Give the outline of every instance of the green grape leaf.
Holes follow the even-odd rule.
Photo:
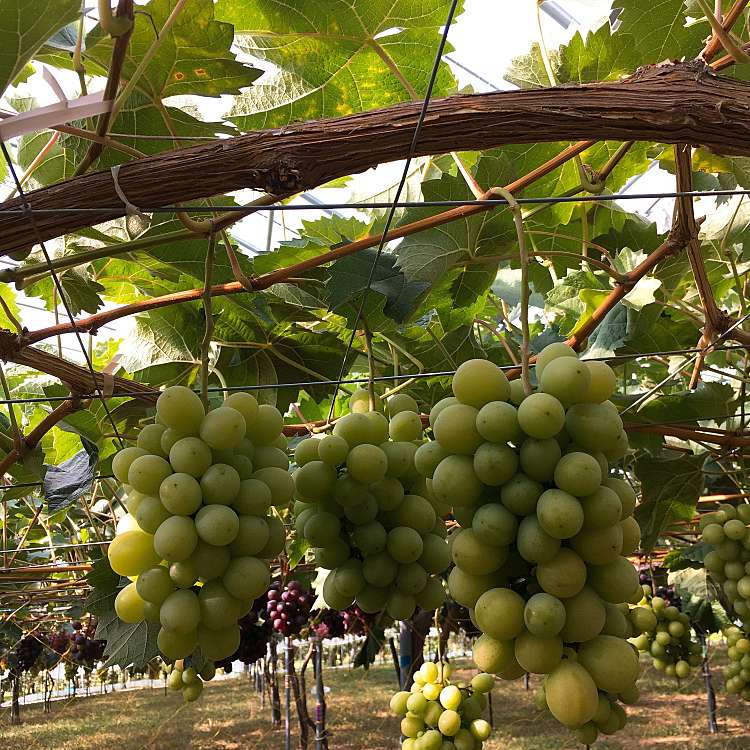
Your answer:
[[[288,556],[288,564],[290,569],[296,568],[299,563],[304,560],[306,552],[310,549],[310,543],[302,537],[296,537],[292,542],[287,550]]]
[[[662,455],[653,457],[648,456],[640,458],[635,462],[635,474],[641,485],[642,499],[635,512],[635,517],[641,527],[642,535],[641,549],[647,552],[653,549],[660,534],[673,522],[679,520],[690,520],[693,516],[697,502],[704,486],[703,469],[707,454],[675,454],[667,452]]]
[[[202,331],[206,326],[198,305],[183,304],[178,306],[165,307],[136,317],[136,330],[132,343],[121,363],[124,369],[149,383],[162,382],[193,370],[199,362],[201,335],[195,335],[195,331]]]
[[[145,622],[133,623],[123,623],[115,615],[113,619],[105,618],[99,621],[96,632],[96,637],[108,641],[104,653],[105,661],[103,666],[107,667],[116,665],[124,668],[129,666],[142,667],[158,655],[157,636],[160,628],[159,624]]]
[[[560,83],[582,83],[605,80],[616,80],[634,72],[641,63],[630,34],[620,31],[611,34],[610,25],[606,23],[595,31],[589,32],[585,38],[578,31],[572,38],[569,43],[560,49],[560,63],[557,75]]]
[[[366,671],[373,664],[385,641],[385,633],[382,627],[377,626],[368,630],[366,637],[360,649],[355,656],[353,663],[353,667],[363,667]]]
[[[679,547],[672,550],[665,556],[661,564],[666,570],[674,571],[684,570],[690,568],[698,569],[703,567],[703,563],[705,556],[710,549],[709,545],[702,541],[689,546]]]
[[[681,424],[696,423],[701,420],[713,420],[720,422],[735,412],[736,404],[732,387],[725,383],[701,382],[696,389],[661,395],[645,404],[642,408],[628,412],[627,419],[631,421],[659,424],[674,422]],[[640,396],[632,395],[633,400]],[[628,400],[623,398],[625,404]]]
[[[128,579],[122,578],[113,571],[106,556],[95,559],[91,571],[85,576],[91,589],[84,604],[84,609],[97,617],[96,638],[106,640],[107,644],[104,654],[105,658],[104,667],[115,665],[123,667],[144,665],[158,654],[156,642],[159,625],[145,622],[130,624],[120,621],[114,610],[114,602],[118,592],[129,583]]]
[[[674,588],[676,593],[682,600],[682,610],[690,617],[691,623],[705,633],[719,632],[731,624],[731,619],[727,615],[731,610],[724,594],[711,579],[704,567],[694,569],[688,568],[671,572],[668,577],[668,581]]]
[[[215,20],[213,0],[191,0],[186,3],[137,83],[137,89],[155,102],[167,97],[188,94],[215,97],[225,94],[236,94],[260,76],[262,71],[238,61],[231,49],[234,37],[232,25]],[[176,0],[152,0],[138,9],[122,72],[123,80],[129,80],[144,56],[154,43],[154,27],[160,30],[176,5]],[[86,57],[99,65],[108,66],[114,41],[97,25],[86,38]]]
[[[29,61],[44,43],[49,38],[57,31],[80,16],[81,6],[79,0],[14,0],[0,0],[0,95],[20,75]]]
[[[219,0],[216,7],[217,17],[234,25],[239,47],[254,58],[271,63],[277,70],[266,83],[259,84],[239,98],[231,112],[232,119],[244,130],[282,126],[291,122],[338,116],[385,106],[406,100],[422,98],[425,94],[439,41],[439,31],[446,20],[450,3],[446,0],[353,0],[349,2],[321,3],[316,0],[298,0],[293,4],[275,0]],[[432,96],[444,96],[455,88],[455,80],[446,63],[441,63]],[[446,53],[453,48],[447,44]]]
[[[638,65],[653,63],[660,63],[666,60],[692,59],[698,55],[710,30],[706,20],[688,25],[685,4],[680,0],[655,0],[647,4],[639,0],[617,0],[614,4],[616,9],[621,9],[616,34],[627,35],[631,48],[631,52],[638,61]]]
[[[430,286],[426,282],[409,280],[396,264],[396,258],[390,254],[383,253],[378,257],[376,249],[367,249],[359,253],[338,260],[332,266],[329,280],[326,285],[331,309],[335,311],[344,305],[353,305],[357,309],[361,303],[361,296],[367,288],[370,280],[368,297],[377,295],[385,298],[383,313],[401,324],[406,321],[414,311],[420,295]]]
[[[483,261],[482,256],[497,256],[508,252],[511,244],[518,240],[510,213],[507,209],[491,212],[486,212],[405,237],[396,249],[399,267],[408,279],[433,284],[456,266],[470,266],[475,263],[489,264],[489,259]],[[422,190],[425,200],[464,200],[471,197],[463,178],[445,174],[438,180],[431,180],[423,183]],[[494,274],[483,274],[484,285],[477,285],[476,279],[470,294],[459,288],[456,292],[461,300],[460,304],[473,301],[472,297],[483,286],[485,291],[494,278]],[[437,212],[429,207],[408,210],[404,216],[404,224],[425,218]]]
[[[542,55],[541,49],[538,42],[533,42],[530,51],[514,58],[503,76],[506,81],[522,89],[537,89],[550,87],[550,79]],[[555,50],[548,50],[549,61],[556,79],[559,71],[559,53]]]

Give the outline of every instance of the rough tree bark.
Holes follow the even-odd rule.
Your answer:
[[[458,96],[435,100],[430,105],[417,146],[417,155],[429,155],[458,150],[481,150],[508,144],[590,139],[631,140],[702,145],[724,154],[750,155],[750,84],[716,75],[701,61],[646,66],[624,80],[541,89]],[[330,180],[406,157],[422,103],[410,102],[372,111],[256,132],[130,162],[121,168],[118,183],[132,204],[146,208],[164,206],[244,188],[257,188],[273,194],[285,194],[313,188]],[[43,241],[126,214],[109,171],[93,172],[28,194],[31,207],[42,212],[35,216],[35,224]],[[3,254],[29,246],[37,238],[29,232],[29,218],[23,211],[23,200],[16,198],[0,205],[0,210],[17,212],[0,214],[0,247]],[[84,213],[59,213],[59,209],[102,209]]]

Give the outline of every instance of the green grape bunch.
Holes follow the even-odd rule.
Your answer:
[[[253,395],[239,391],[228,396],[221,405],[206,412],[200,398],[188,388],[174,385],[164,390],[157,400],[155,421],[142,427],[135,446],[122,449],[112,460],[113,473],[123,486],[127,515],[120,519],[116,534],[107,551],[112,570],[132,581],[117,593],[114,611],[124,623],[150,622],[160,624],[157,640],[160,651],[167,660],[187,659],[198,647],[203,657],[215,662],[235,653],[241,636],[238,621],[249,612],[255,599],[266,592],[271,580],[269,563],[285,546],[285,527],[273,510],[290,504],[294,488],[289,472],[282,416],[273,406],[259,405]],[[196,696],[201,692],[191,671],[185,669],[185,697]]]
[[[422,424],[416,400],[406,394],[396,394],[386,402],[390,419],[378,411],[369,411],[369,394],[361,389],[350,398],[350,413],[337,420],[330,435],[302,440],[295,449],[295,529],[298,536],[305,539],[314,550],[316,566],[330,571],[321,590],[327,607],[342,611],[355,604],[365,613],[385,612],[395,620],[409,620],[417,606],[428,611],[443,603],[446,594],[440,575],[450,563],[444,518],[451,508],[428,495],[426,484],[417,468],[418,454],[431,444],[424,442]]]
[[[641,652],[650,655],[655,669],[677,679],[685,679],[689,677],[693,669],[702,663],[702,649],[691,627],[688,615],[680,611],[676,605],[668,605],[666,600],[659,596],[651,596],[650,586],[643,585],[644,597],[637,605],[629,610],[628,617],[633,629],[639,634],[631,638],[630,642]]]
[[[451,665],[443,662],[425,662],[414,675],[410,691],[398,691],[390,701],[391,711],[397,716],[402,717],[400,727],[403,737],[402,750],[481,750],[483,743],[491,735],[491,725],[483,717],[487,702],[486,694],[492,690],[495,679],[491,674],[481,673],[474,676],[470,683],[460,682],[454,684],[450,679],[453,671]]]
[[[745,633],[738,627],[733,625],[724,629],[723,633],[727,641],[727,655],[730,661],[724,670],[726,693],[738,695],[745,701],[750,701],[750,640]]]
[[[198,699],[202,692],[204,683],[213,679],[216,673],[214,662],[207,662],[200,671],[183,660],[177,660],[174,664],[167,667],[166,685],[170,690],[181,691],[185,702],[192,702]]]
[[[715,511],[702,514],[699,523],[702,534],[702,541],[709,547],[704,559],[704,567],[713,581],[720,586],[734,613],[742,623],[742,627],[746,632],[750,630],[750,529],[747,525],[750,521],[750,504],[743,503],[736,506],[723,502]]]
[[[428,499],[450,508],[459,525],[448,538],[453,566],[447,582],[452,599],[469,609],[471,618],[482,633],[474,643],[474,661],[481,670],[512,681],[529,672],[546,676],[536,702],[588,744],[601,733],[610,734],[625,726],[626,716],[622,705],[637,700],[638,653],[626,639],[635,634],[627,617],[627,603],[642,599],[637,572],[627,557],[640,546],[640,529],[633,515],[637,496],[628,482],[611,474],[610,465],[622,459],[629,448],[622,421],[610,398],[615,388],[615,375],[606,363],[581,360],[565,343],[553,343],[539,353],[534,369],[538,388],[527,395],[520,381],[509,382],[501,369],[487,360],[470,360],[458,367],[452,382],[453,395],[433,405],[429,418],[435,441],[419,448],[414,461],[426,480]]]

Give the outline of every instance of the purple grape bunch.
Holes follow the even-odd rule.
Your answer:
[[[89,620],[85,628],[80,622],[74,622],[73,625],[74,632],[69,636],[70,640],[70,657],[73,662],[91,670],[103,657],[107,641],[93,638],[97,626],[93,620]]]
[[[271,621],[273,629],[284,636],[296,636],[308,622],[314,598],[312,593],[305,590],[299,581],[290,580],[283,589],[280,582],[274,582],[268,590],[266,609],[268,617]]]
[[[345,617],[346,611],[339,611],[331,609],[324,609],[320,611],[311,627],[312,631],[321,639],[342,637],[346,633]]]

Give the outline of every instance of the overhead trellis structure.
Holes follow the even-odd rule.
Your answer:
[[[623,465],[641,489],[642,559],[658,560],[692,542],[695,514],[711,503],[746,501],[748,322],[750,101],[746,39],[730,45],[704,21],[688,24],[681,3],[654,11],[638,0],[619,0],[619,22],[573,38],[552,56],[540,50],[515,62],[509,77],[520,90],[460,95],[440,45],[462,3],[434,0],[425,18],[395,19],[374,2],[374,27],[359,29],[363,48],[385,64],[378,96],[368,103],[323,81],[320,88],[341,97],[331,111],[309,91],[297,101],[305,77],[295,70],[294,47],[321,34],[340,52],[353,35],[322,28],[326,21],[311,12],[313,29],[285,28],[269,32],[289,42],[289,52],[264,45],[262,4],[152,1],[135,17],[133,0],[119,0],[116,16],[134,21],[129,32],[112,39],[98,26],[78,32],[78,1],[58,0],[59,24],[51,23],[49,37],[72,21],[80,54],[71,49],[82,84],[102,77],[115,111],[84,127],[68,123],[20,137],[4,149],[14,194],[0,204],[0,254],[23,259],[1,271],[3,312],[0,345],[7,424],[2,425],[2,548],[0,552],[0,622],[60,618],[80,604],[93,551],[107,546],[121,512],[110,457],[150,410],[162,386],[181,381],[217,400],[228,391],[250,389],[286,411],[288,438],[327,430],[354,385],[367,384],[387,395],[407,388],[423,407],[444,394],[458,363],[484,355],[518,378],[529,342],[534,353],[554,339],[615,366],[623,384],[619,399],[634,450]],[[372,199],[299,204],[296,195],[407,156],[420,166]],[[356,211],[304,223],[299,237],[247,258],[228,231],[252,215],[288,216],[322,209]],[[163,100],[175,94],[236,97],[227,121],[209,124]],[[666,233],[628,209],[628,200],[645,197],[674,199],[673,223]],[[41,37],[1,80],[11,83],[30,60],[66,67],[65,47]],[[46,469],[82,455],[92,458],[70,476],[69,500],[50,500]],[[22,323],[12,286],[55,312],[54,324],[30,330]],[[672,191],[639,191],[628,184],[655,163],[676,175]],[[104,326],[137,315],[136,339],[111,347],[93,338]],[[180,33],[200,46],[214,69],[190,68],[179,44]],[[746,0],[735,0],[726,10],[723,28],[738,30],[747,17]],[[85,366],[61,357],[60,336],[77,336]],[[525,291],[540,314],[527,338],[521,333]],[[266,61],[280,71],[274,92],[254,83]],[[529,258],[522,262],[513,211],[522,217]],[[713,196],[715,216],[696,218],[694,202]],[[215,32],[210,50],[196,35],[196,18]],[[252,56],[253,66],[239,62],[231,49],[233,40]],[[415,39],[425,48],[411,65],[403,55]],[[622,51],[620,59],[599,58],[606,45]],[[391,46],[379,35],[398,26]],[[178,62],[168,71],[163,56],[174,53]],[[227,193],[254,190],[240,202]]]

